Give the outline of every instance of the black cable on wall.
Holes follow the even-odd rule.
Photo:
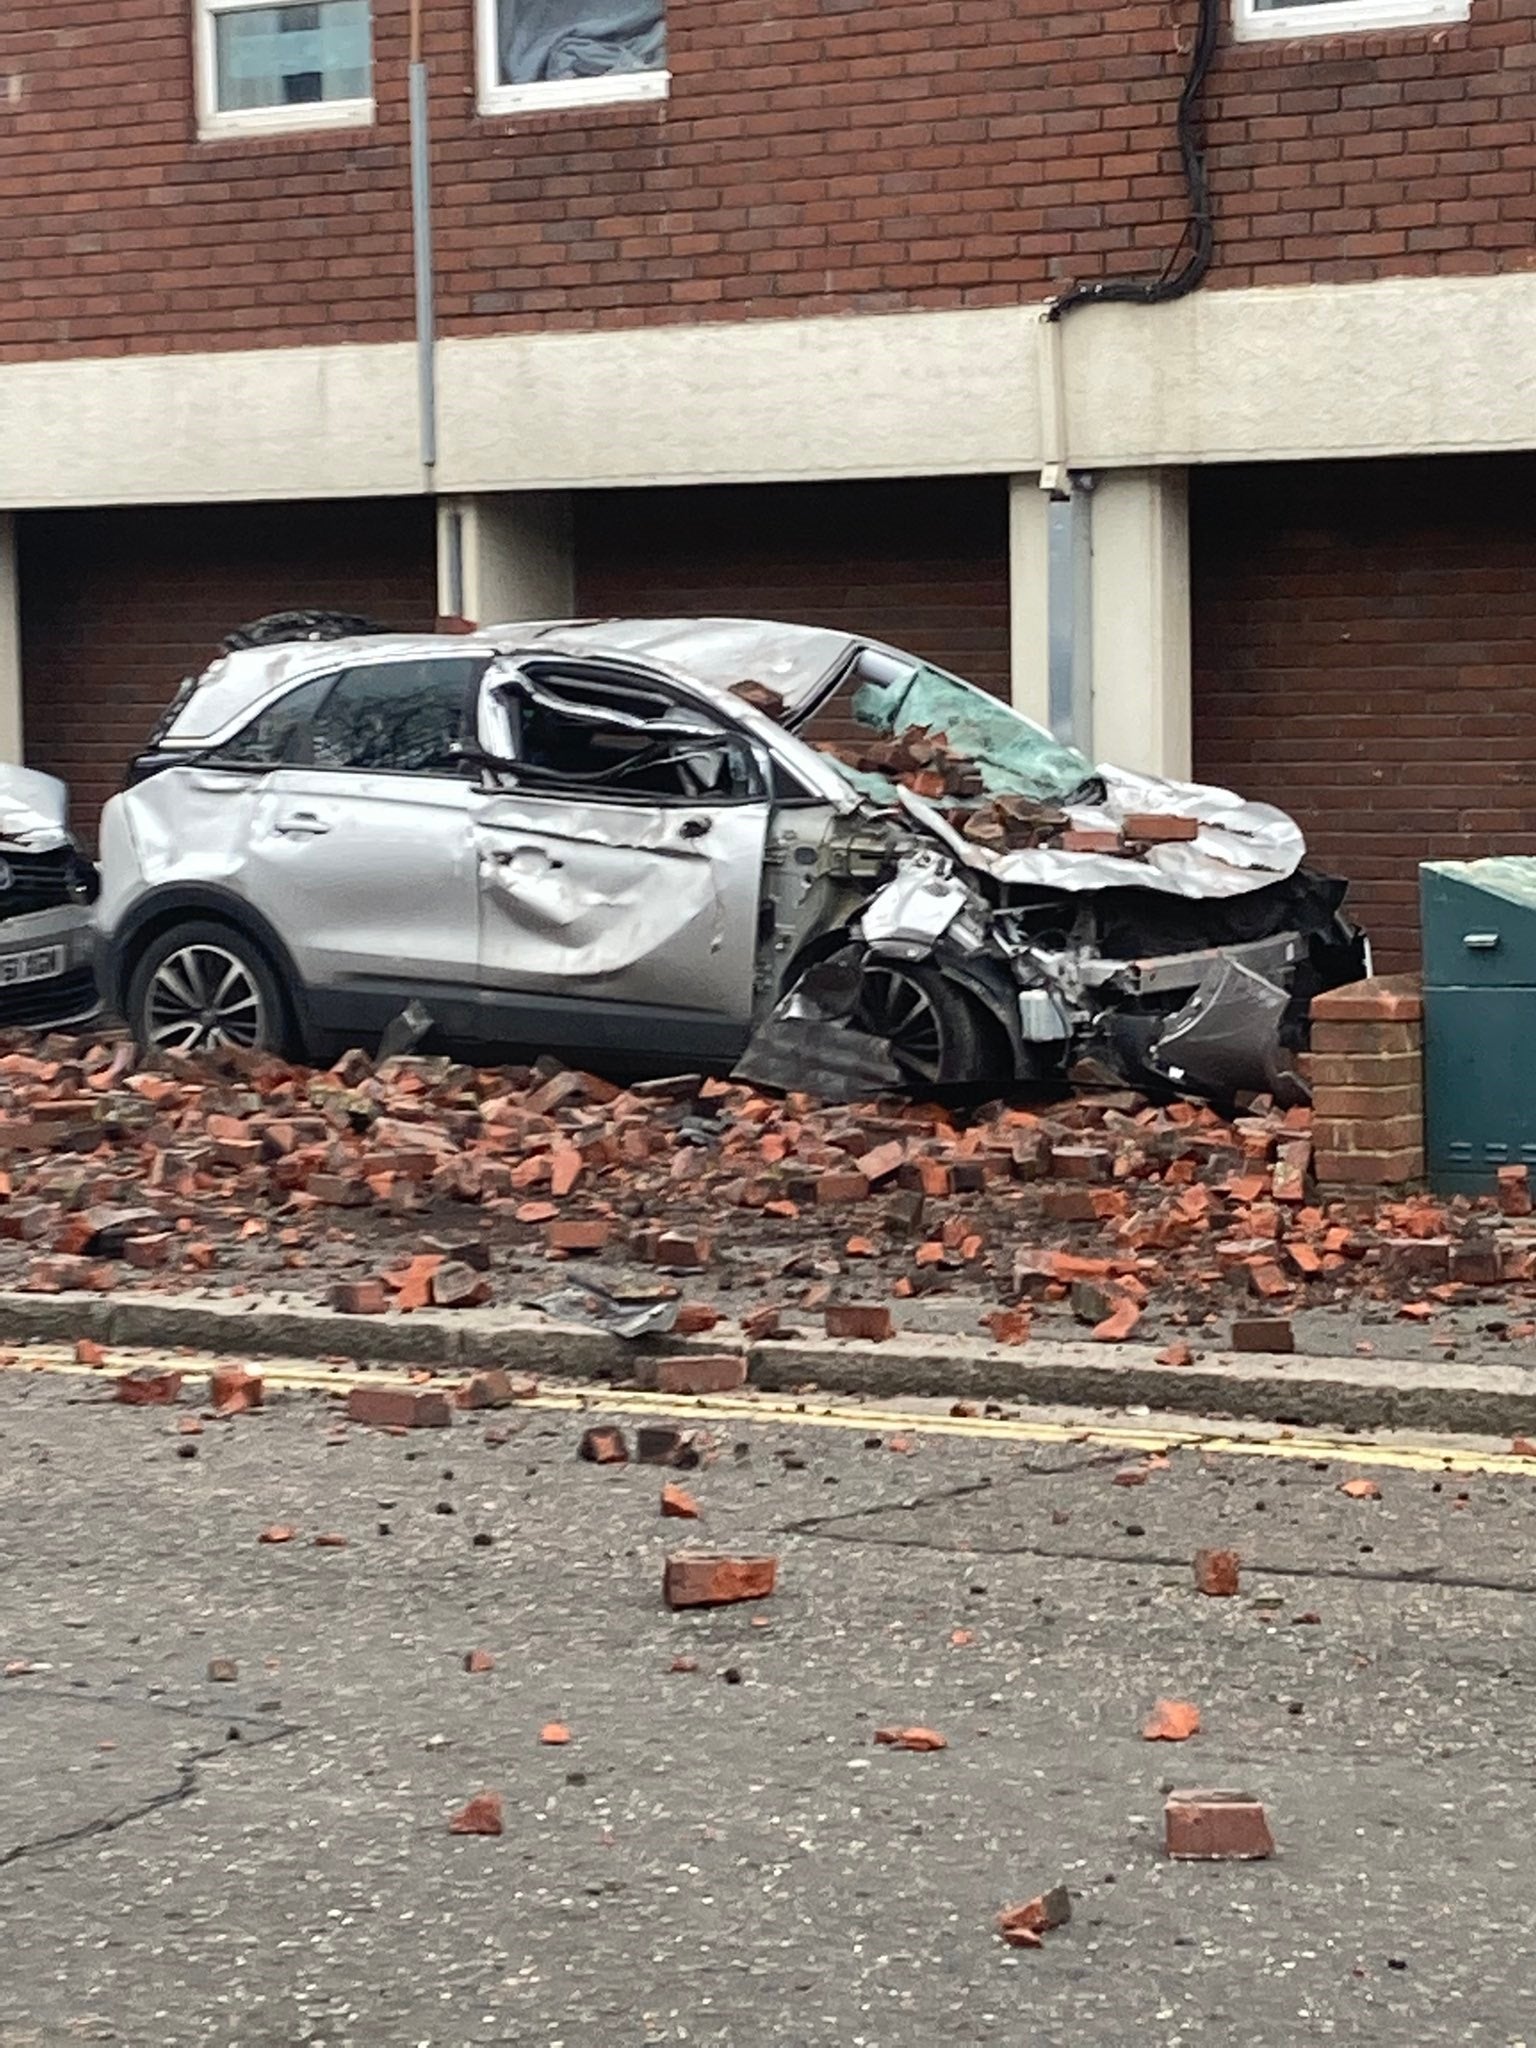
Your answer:
[[[1147,281],[1111,279],[1073,287],[1056,297],[1046,309],[1045,318],[1053,323],[1080,306],[1096,303],[1162,304],[1179,298],[1194,290],[1208,272],[1214,253],[1214,236],[1202,121],[1204,87],[1216,53],[1223,0],[1199,0],[1199,14],[1189,65],[1176,112],[1176,136],[1188,197],[1189,213],[1184,233],[1158,278]],[[1181,265],[1177,259],[1187,250]]]

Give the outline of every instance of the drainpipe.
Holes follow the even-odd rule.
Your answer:
[[[1040,488],[1048,494],[1048,664],[1050,716],[1053,733],[1094,759],[1091,675],[1091,477],[1071,471],[1063,317],[1090,305],[1116,303],[1150,308],[1172,302],[1198,289],[1214,260],[1215,238],[1203,132],[1204,91],[1217,52],[1221,15],[1220,0],[1198,0],[1197,21],[1176,113],[1175,138],[1188,197],[1188,216],[1182,237],[1158,276],[1149,280],[1113,278],[1069,288],[1045,307],[1039,330],[1039,386],[1041,393],[1042,457]]]
[[[435,367],[435,323],[428,73],[422,54],[422,0],[410,0],[409,118],[412,235],[415,289],[415,332],[417,356],[419,453],[425,491],[435,493],[437,454],[437,413]]]

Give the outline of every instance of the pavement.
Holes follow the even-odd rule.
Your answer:
[[[888,1409],[793,1394],[671,1405],[715,1447],[696,1472],[584,1465],[575,1444],[589,1422],[635,1423],[670,1406],[654,1393],[570,1390],[407,1436],[344,1426],[323,1365],[274,1367],[267,1408],[226,1422],[199,1414],[195,1379],[178,1411],[123,1408],[61,1349],[0,1374],[0,1666],[0,1793],[0,2048],[101,2041],[147,2048],[469,2048],[469,2044],[768,2043],[914,2048],[935,2044],[1370,2041],[1375,2048],[1534,2041],[1524,1951],[1533,1869],[1528,1793],[1536,1746],[1536,1468],[1497,1442],[1401,1437],[1341,1442],[1150,1415],[952,1416],[942,1400]],[[1233,1785],[1263,1798],[1279,1850],[1263,1863],[1169,1864],[1159,1850],[1165,1789]],[[659,1598],[663,1555],[691,1543],[779,1557],[778,1592],[753,1605],[671,1614]],[[998,1910],[1065,1882],[1074,1915],[1037,1953],[1008,1949],[993,1931]],[[1160,1695],[1198,1704],[1202,1731],[1183,1746],[1142,1741],[1140,1724]],[[1202,1544],[1241,1552],[1239,1596],[1201,1597],[1189,1561]],[[449,1815],[482,1789],[505,1801],[501,1838],[450,1835]],[[949,1746],[925,1756],[874,1745],[885,1723],[936,1728]],[[664,1476],[698,1497],[698,1524],[659,1517]],[[1379,1500],[1337,1490],[1369,1476]]]

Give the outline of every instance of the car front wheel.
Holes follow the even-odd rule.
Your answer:
[[[930,968],[878,959],[865,964],[857,1005],[850,1020],[856,1028],[888,1042],[893,1059],[913,1084],[946,1088],[995,1084],[1003,1077],[1001,1033],[971,998]]]
[[[142,1050],[187,1056],[232,1049],[256,1051],[280,1051],[285,1035],[285,1015],[280,988],[265,955],[235,928],[208,920],[176,925],[153,939],[133,970],[127,1000],[128,1021],[135,1040]]]

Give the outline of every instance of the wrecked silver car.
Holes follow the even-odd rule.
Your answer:
[[[1305,870],[1300,831],[1282,812],[1222,791],[1096,767],[1002,703],[908,654],[845,633],[788,624],[710,619],[536,623],[450,636],[361,635],[238,645],[183,691],[102,820],[105,989],[146,1048],[293,1047],[310,1055],[381,1040],[555,1050],[568,1060],[729,1065],[756,1082],[853,1096],[884,1088],[997,1088],[1081,1069],[1217,1093],[1282,1085],[1311,993],[1364,972],[1363,942],[1341,916],[1343,885]]]
[[[91,908],[97,889],[95,868],[76,845],[67,825],[67,793],[63,783],[41,772],[0,763],[0,1030],[72,1024],[89,1020],[98,1008],[94,964],[95,942]]]

